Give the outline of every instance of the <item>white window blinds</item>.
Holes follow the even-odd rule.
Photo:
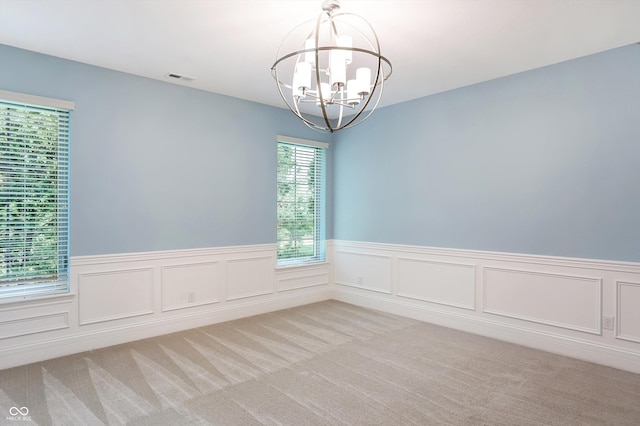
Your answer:
[[[277,174],[277,257],[279,265],[325,260],[325,170],[326,144],[300,140],[291,138],[279,137],[278,147]]]
[[[14,298],[63,292],[67,292],[69,287],[69,227],[68,208],[69,186],[69,124],[71,104],[65,101],[48,102],[48,99],[0,92],[0,299]],[[30,103],[40,101],[48,105],[40,106]]]

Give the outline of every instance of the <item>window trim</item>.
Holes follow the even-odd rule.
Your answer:
[[[37,288],[25,288],[23,292],[16,292],[4,291],[0,287],[0,304],[17,303],[33,300],[38,300],[71,296],[70,269],[70,233],[69,227],[70,217],[69,213],[70,191],[70,169],[69,165],[70,155],[70,114],[75,108],[75,102],[8,91],[0,89],[0,102],[18,107],[42,109],[60,113],[68,114],[65,146],[66,144],[66,174],[65,178],[66,184],[65,222],[58,221],[56,225],[59,229],[62,223],[66,229],[66,244],[63,257],[66,268],[66,288],[55,284],[56,280],[50,281],[50,285],[42,285],[40,292]],[[56,274],[58,284],[63,284],[62,275]]]
[[[290,259],[279,259],[276,253],[276,269],[280,269],[326,263],[326,183],[326,173],[327,151],[329,147],[328,143],[280,135],[276,136],[276,148],[280,143],[296,146],[307,147],[324,150],[323,157],[322,184],[319,190],[321,197],[319,202],[321,210],[320,217],[321,221],[319,233],[319,240],[314,240],[314,245],[321,245],[318,255],[313,256],[289,258]],[[276,216],[277,226],[279,223]],[[275,247],[277,252],[279,248]]]
[[[329,148],[329,143],[322,142],[304,139],[279,135],[277,135],[276,141],[279,143],[288,143],[294,145],[298,145],[327,149]]]
[[[22,105],[66,110],[73,111],[75,108],[75,103],[71,101],[56,99],[21,93],[0,90],[0,100]]]

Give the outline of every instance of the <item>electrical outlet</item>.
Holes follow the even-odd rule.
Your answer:
[[[192,303],[195,302],[195,296],[194,292],[189,292],[188,295],[188,303]]]
[[[604,329],[609,330],[614,330],[614,326],[615,322],[614,317],[607,316],[603,316],[603,320],[602,325]]]
[[[361,285],[362,285],[363,281],[363,277],[362,276],[358,276],[358,284]]]

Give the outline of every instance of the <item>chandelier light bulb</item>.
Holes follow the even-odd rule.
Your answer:
[[[311,64],[304,62],[299,62],[296,66],[293,81],[293,89],[301,91],[303,93],[306,91],[311,89]]]
[[[370,94],[371,84],[371,69],[362,67],[364,68],[358,68],[356,72],[356,78],[358,89],[358,94],[361,96],[366,96]]]
[[[337,46],[349,49],[353,48],[352,47],[352,37],[348,35],[336,36]],[[342,52],[346,65],[351,64],[352,60],[352,50],[340,50],[336,52]]]
[[[357,125],[367,119],[379,104],[385,82],[392,73],[391,62],[380,53],[380,47],[377,35],[371,26],[363,17],[350,13],[339,13],[340,2],[336,0],[325,0],[322,4],[322,12],[316,20],[308,21],[294,28],[282,42],[271,70],[281,97],[292,112],[308,126],[316,130],[332,132]]]
[[[331,84],[334,88],[338,88],[345,85],[346,81],[346,61],[344,52],[339,50],[332,50],[330,53],[330,70]]]

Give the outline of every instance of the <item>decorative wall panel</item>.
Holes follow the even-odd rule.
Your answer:
[[[276,262],[273,256],[259,256],[234,259],[230,259],[227,263],[227,291],[226,300],[233,300],[269,294],[274,292],[274,270]]]
[[[161,275],[162,311],[166,311],[220,302],[220,295],[224,285],[224,263],[217,261],[192,263],[162,266]]]
[[[0,322],[0,339],[15,337],[69,328],[68,312],[58,312],[44,315],[34,316],[5,321]]]
[[[410,298],[457,307],[473,310],[475,306],[475,266],[471,264],[452,263],[426,260],[414,258],[398,257],[396,275],[398,296]]]
[[[617,304],[618,308],[617,325],[617,338],[640,343],[640,283],[622,282],[617,282]]]
[[[153,314],[153,268],[142,268],[140,269],[125,269],[100,272],[82,273],[79,277],[78,291],[79,323],[83,325],[149,314]]]
[[[601,309],[602,279],[578,276],[554,274],[532,271],[488,267],[484,269],[484,312],[595,334],[599,334],[601,330]]]
[[[323,285],[329,285],[329,265],[325,263],[318,265],[312,265],[296,268],[284,268],[278,269],[276,274],[277,286],[277,291],[284,291]]]
[[[338,250],[335,255],[336,261],[335,280],[336,284],[365,289],[390,294],[392,290],[392,257],[390,256],[359,252],[342,251]]]

